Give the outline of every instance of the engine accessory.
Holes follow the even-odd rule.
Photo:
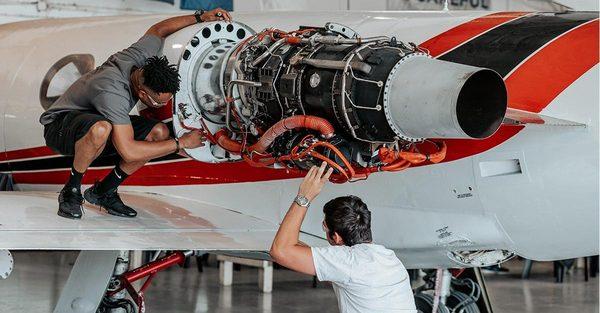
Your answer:
[[[363,179],[376,171],[399,171],[424,162],[439,163],[445,158],[447,147],[443,140],[449,138],[481,139],[490,136],[499,128],[506,111],[506,89],[502,79],[495,71],[433,59],[413,43],[405,43],[386,36],[363,38],[350,28],[330,22],[323,27],[305,27],[289,32],[271,28],[256,33],[247,26],[236,22],[230,23],[214,22],[205,24],[185,48],[178,66],[182,80],[181,90],[176,94],[173,117],[176,136],[192,129],[202,129],[212,144],[185,151],[195,159],[206,162],[224,162],[242,159],[254,166],[281,166],[306,170],[313,165],[326,162],[336,170],[331,181],[342,182]]]

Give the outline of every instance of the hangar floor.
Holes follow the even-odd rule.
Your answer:
[[[274,274],[274,290],[272,294],[263,294],[258,291],[256,276],[256,269],[244,268],[239,272],[234,272],[234,287],[219,287],[218,282],[218,269],[214,267],[205,268],[205,273],[198,273],[194,266],[188,269],[176,267],[158,275],[146,295],[148,300],[147,312],[283,312],[287,313],[300,312],[318,312],[322,313],[337,312],[337,306],[333,290],[326,284],[321,282],[317,288],[311,288],[312,278],[285,270],[276,270]],[[520,280],[521,261],[514,260],[505,265],[511,272],[507,274],[487,274],[486,279],[495,313],[522,312],[543,312],[548,313],[567,312],[594,313],[598,312],[598,278],[591,278],[589,282],[584,282],[582,270],[574,271],[566,275],[564,284],[553,283],[551,263],[535,263],[529,280]],[[15,252],[16,268],[8,280],[0,280],[0,312],[51,312],[58,298],[60,290],[67,279],[71,265],[78,254],[71,252],[63,253],[53,252]]]

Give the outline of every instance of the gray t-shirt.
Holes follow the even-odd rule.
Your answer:
[[[163,43],[160,37],[146,34],[127,49],[120,51],[109,57],[105,63],[93,70],[85,74],[75,82],[51,105],[49,109],[40,116],[40,123],[46,125],[52,122],[59,113],[70,111],[98,112],[105,117],[113,124],[130,124],[129,112],[133,109],[137,101],[130,88],[130,75],[133,67],[142,67],[148,58],[159,54]]]

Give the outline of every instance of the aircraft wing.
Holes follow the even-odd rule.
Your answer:
[[[221,207],[193,200],[156,194],[136,192],[128,192],[120,193],[123,201],[138,211],[137,218],[123,218],[110,215],[96,206],[85,203],[85,214],[81,220],[72,220],[60,217],[56,214],[58,208],[57,193],[45,192],[0,192],[0,249],[16,250],[20,249],[69,250],[218,250],[241,251],[268,251],[278,226],[276,224]],[[310,244],[322,244],[325,240],[305,234],[300,238]]]

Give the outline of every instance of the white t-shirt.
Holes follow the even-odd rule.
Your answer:
[[[411,313],[417,313],[407,271],[393,251],[376,244],[359,244],[351,247],[345,246],[311,247],[317,278],[321,281],[331,281],[337,298],[340,312],[345,313],[365,312],[374,313],[392,312]]]

